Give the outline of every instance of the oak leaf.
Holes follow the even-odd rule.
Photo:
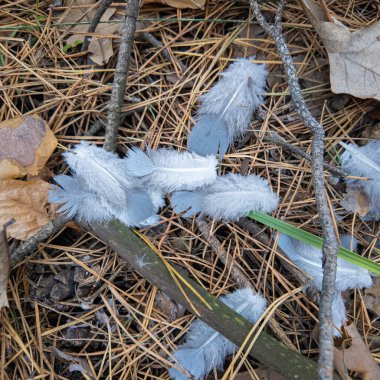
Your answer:
[[[26,240],[37,232],[52,219],[49,215],[47,207],[49,184],[41,179],[34,179],[29,181],[11,180],[5,180],[0,182],[0,225],[6,223],[9,219],[14,218],[16,222],[8,228],[9,236],[21,240]]]
[[[365,294],[363,298],[365,304],[367,308],[371,310],[380,316],[380,277],[376,277],[373,281],[373,285],[372,287],[365,290]]]
[[[8,179],[21,177],[27,174],[36,175],[42,169],[53,152],[57,145],[57,140],[45,121],[37,115],[32,116],[19,116],[0,123],[0,179]]]
[[[376,22],[368,27],[352,32],[338,20],[330,15],[327,15],[324,10],[317,6],[314,0],[302,0],[303,7],[310,21],[324,43],[329,58],[330,66],[330,72],[331,90],[335,93],[347,93],[359,98],[372,98],[380,100],[380,42],[379,38],[380,34],[380,22]]]

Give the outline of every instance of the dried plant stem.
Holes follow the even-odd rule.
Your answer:
[[[283,35],[281,23],[282,14],[285,4],[285,0],[280,0],[279,6],[276,13],[273,25],[268,24],[263,15],[258,5],[257,0],[250,0],[250,4],[254,14],[259,24],[274,41],[280,56],[285,72],[287,76],[289,89],[295,109],[304,123],[312,131],[312,162],[313,180],[315,191],[316,200],[320,223],[321,223],[324,242],[323,251],[323,280],[319,313],[320,333],[319,378],[324,380],[333,378],[333,345],[332,322],[332,303],[335,286],[338,247],[338,243],[324,188],[323,163],[324,141],[324,131],[322,125],[316,121],[309,111],[302,94],[293,61]]]
[[[109,6],[112,2],[112,0],[103,0],[94,17],[90,24],[90,25],[88,29],[88,33],[94,33],[96,29],[96,28],[105,12]],[[83,52],[87,51],[88,48],[90,43],[90,39],[87,35],[84,39],[81,50]]]
[[[139,0],[129,0],[126,13],[126,18],[122,29],[121,40],[116,68],[113,82],[111,98],[109,104],[109,109],[106,132],[105,136],[104,149],[108,151],[114,151],[116,148],[118,131],[121,120],[121,111],[124,99],[130,63],[131,54],[139,8]]]
[[[196,222],[196,223],[199,230],[202,234],[203,238],[208,242],[212,250],[220,259],[227,269],[231,271],[231,276],[238,285],[238,286],[243,288],[248,287],[252,289],[256,294],[256,292],[247,276],[239,268],[236,263],[231,256],[227,254],[227,253],[221,245],[217,238],[213,235],[210,226],[204,221],[200,220]],[[274,318],[271,318],[268,323],[278,338],[280,338],[284,344],[293,349],[297,351],[297,349],[280,326]]]

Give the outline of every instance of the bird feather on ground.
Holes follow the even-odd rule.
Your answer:
[[[219,158],[222,159],[230,144],[247,130],[253,113],[260,105],[263,101],[263,96],[266,84],[267,71],[264,65],[256,64],[249,59],[239,59],[230,65],[226,71],[222,73],[218,82],[205,94],[200,97],[201,104],[196,119],[196,124],[192,130],[187,145],[189,150],[203,156],[219,154]]]
[[[190,378],[183,372],[187,371],[192,375],[194,380],[200,380],[214,369],[222,369],[226,357],[234,353],[237,348],[237,346],[203,322],[197,318],[191,325],[186,335],[186,342],[178,347],[178,349],[173,355],[177,362],[169,371],[170,376],[176,380],[186,380]],[[249,288],[243,288],[235,291],[225,296],[220,297],[221,301],[252,323],[256,322],[264,312],[266,308],[266,300],[260,295],[255,293]]]

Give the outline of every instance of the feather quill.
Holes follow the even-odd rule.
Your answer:
[[[380,220],[380,140],[369,141],[365,146],[359,147],[352,144],[348,145],[343,143],[339,143],[347,150],[341,155],[342,166],[344,170],[348,175],[369,178],[369,180],[361,180],[346,178],[345,180],[346,184],[352,188],[363,191],[368,200],[369,206],[369,213],[362,219],[367,220]]]
[[[184,189],[192,190],[205,185],[208,185],[215,181],[216,177],[217,160],[214,156],[202,157],[194,153],[176,151],[171,149],[162,149],[154,150],[148,149],[146,153],[138,148],[132,148],[129,152],[128,156],[124,159],[126,169],[131,175],[142,180],[142,183],[146,186],[154,188],[164,192],[178,191]]]
[[[272,192],[267,181],[260,177],[254,175],[244,176],[236,174],[229,174],[217,178],[213,184],[198,190],[186,192],[185,191],[173,193],[171,202],[174,207],[174,212],[179,213],[188,210],[184,216],[187,217],[192,216],[199,212],[217,220],[233,221],[245,216],[251,211],[258,211],[268,213],[274,211],[278,205],[278,196]]]
[[[247,129],[253,113],[259,106],[262,103],[266,82],[267,71],[264,65],[255,64],[246,59],[240,59],[235,62],[222,74],[218,82],[211,88],[209,92],[200,97],[201,103],[198,113],[196,124],[192,130],[188,142],[188,149],[202,156],[215,155],[219,154],[221,160],[233,140],[245,132]]]
[[[357,288],[366,288],[371,286],[372,280],[370,273],[366,270],[344,260],[338,257],[337,262],[337,267],[335,289],[335,293],[333,303],[333,321],[339,329],[346,320],[344,303],[340,293],[346,290]],[[293,238],[285,234],[281,233],[278,240],[278,245],[285,254],[300,268],[311,276],[313,283],[318,290],[322,290],[323,269],[322,266],[322,252],[320,249],[313,247],[308,244]],[[343,236],[340,243],[350,250],[351,242],[351,236]],[[340,335],[339,331],[334,328],[334,334],[338,336]],[[356,248],[358,246],[355,240],[352,247]]]
[[[137,225],[142,221],[150,217],[154,214],[154,206],[148,193],[137,186],[137,184],[134,180],[128,173],[122,160],[114,154],[97,147],[86,142],[82,142],[74,147],[73,151],[64,153],[66,161],[70,167],[79,177],[84,179],[88,188],[92,193],[96,194],[112,208],[120,208],[128,210],[128,215],[129,225]]]
[[[171,378],[178,380],[186,380],[190,378],[178,370],[182,367],[193,376],[193,380],[200,380],[215,368],[222,369],[224,363],[225,357],[235,352],[237,346],[203,322],[197,319],[191,325],[186,335],[186,340],[173,355],[181,366],[172,367],[169,371]],[[220,297],[221,301],[252,323],[256,322],[264,312],[266,308],[266,301],[260,294],[254,294],[252,290],[248,288],[243,288],[235,291],[228,295]]]

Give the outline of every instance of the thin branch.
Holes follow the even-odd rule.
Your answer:
[[[88,29],[88,33],[94,33],[102,17],[109,6],[112,2],[112,0],[103,0],[95,15],[90,24]],[[83,42],[81,50],[83,52],[87,51],[90,44],[90,36],[86,35]]]
[[[297,76],[296,70],[288,48],[282,33],[281,22],[281,15],[285,4],[285,0],[280,0],[279,7],[275,17],[276,24],[269,26],[264,17],[258,5],[257,0],[250,0],[250,4],[253,12],[260,26],[273,38],[280,56],[285,72],[287,76],[289,89],[295,109],[304,123],[312,131],[312,166],[314,187],[319,218],[322,228],[324,242],[323,251],[323,278],[322,289],[319,313],[320,333],[319,378],[324,380],[333,378],[333,355],[332,312],[331,308],[335,285],[337,260],[338,244],[337,238],[335,234],[334,227],[324,187],[323,164],[324,140],[324,131],[322,126],[311,114],[303,97]]]
[[[130,62],[131,54],[139,8],[139,0],[129,0],[126,13],[126,18],[122,29],[121,40],[116,68],[112,88],[111,98],[109,104],[109,109],[106,132],[105,136],[104,149],[108,151],[114,151],[116,148],[118,132],[121,120],[121,111],[124,100]]]

